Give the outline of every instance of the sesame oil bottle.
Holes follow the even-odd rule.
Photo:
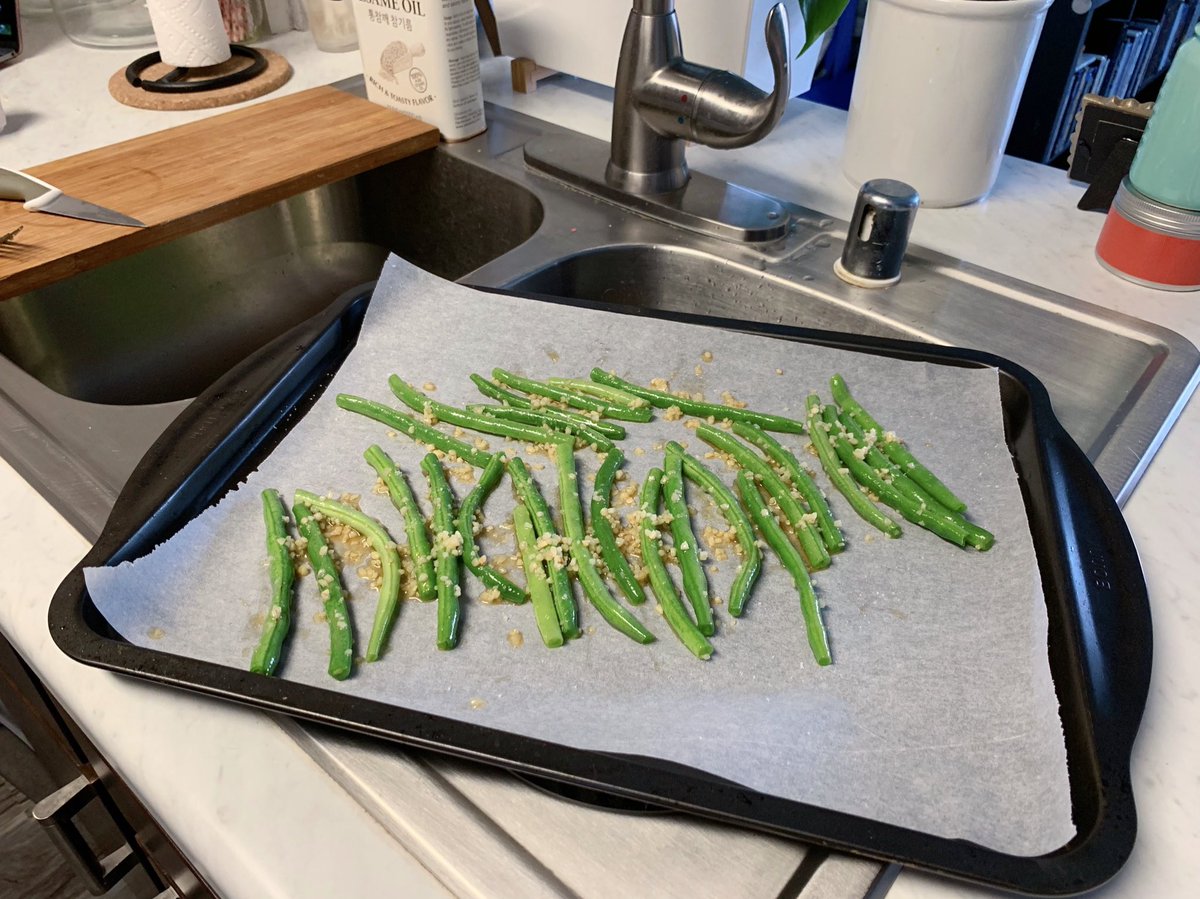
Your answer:
[[[356,25],[368,98],[438,127],[446,141],[462,141],[480,133],[486,129],[473,0],[353,0]]]

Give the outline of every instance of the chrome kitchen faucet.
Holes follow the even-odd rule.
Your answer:
[[[788,19],[782,2],[770,9],[765,22],[765,37],[774,77],[774,90],[769,94],[732,73],[685,60],[674,0],[634,0],[621,45],[615,88],[611,146],[577,135],[539,137],[525,144],[525,161],[531,168],[635,211],[678,226],[727,239],[756,243],[777,240],[788,233],[789,217],[784,205],[770,197],[688,170],[685,157],[686,140],[717,148],[744,147],[761,139],[775,127],[786,107],[791,88]]]
[[[766,42],[774,76],[774,90],[770,95],[733,73],[686,61],[683,56],[675,0],[634,0],[620,51],[615,90],[611,150],[605,178],[613,186],[635,194],[658,194],[683,187],[688,179],[684,140],[719,148],[743,147],[759,141],[775,127],[786,107],[790,92],[790,54],[787,14],[781,2],[768,12],[765,28]]]

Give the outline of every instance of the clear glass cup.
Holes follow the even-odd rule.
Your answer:
[[[65,34],[74,42],[86,47],[108,48],[154,46],[156,41],[145,0],[51,0],[53,12]]]
[[[310,30],[318,49],[328,52],[343,52],[358,49],[358,40],[352,4],[352,0],[305,0]]]

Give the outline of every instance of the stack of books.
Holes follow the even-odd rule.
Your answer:
[[[1200,0],[1168,0],[1159,20],[1143,18],[1115,18],[1095,22],[1090,30],[1085,48],[1088,52],[1107,56],[1110,62],[1105,78],[1095,91],[1107,97],[1128,98],[1134,96],[1168,67],[1178,47],[1190,33],[1200,11]]]
[[[1048,158],[1053,159],[1068,151],[1077,113],[1079,112],[1083,96],[1089,93],[1099,93],[1110,72],[1111,62],[1108,57],[1097,54],[1084,52],[1080,54],[1071,78],[1068,82],[1051,132],[1050,147]]]

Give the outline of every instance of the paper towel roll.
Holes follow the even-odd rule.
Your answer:
[[[180,67],[204,67],[227,61],[231,56],[228,39],[221,15],[219,0],[146,0],[152,24],[163,63]]]

